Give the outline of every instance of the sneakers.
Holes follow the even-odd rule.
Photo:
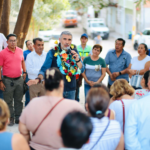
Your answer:
[[[10,122],[9,122],[8,126],[13,126],[14,124],[14,118],[10,118]]]

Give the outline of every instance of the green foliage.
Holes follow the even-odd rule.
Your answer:
[[[137,0],[134,2],[136,3],[136,7],[139,7],[141,3],[146,4],[147,1],[149,1],[150,3],[150,0]]]
[[[33,13],[32,15],[31,26],[33,29],[33,25],[35,29],[39,29],[39,25],[41,29],[50,29],[55,25],[58,23],[59,23],[59,19],[61,18],[62,11],[65,10],[69,9],[70,5],[68,1],[69,0],[36,0],[35,3]]]
[[[103,8],[108,6],[109,2],[108,0],[69,0],[71,5],[76,9],[82,9],[86,10],[88,6],[92,6],[91,5],[94,7],[95,11],[98,11]]]

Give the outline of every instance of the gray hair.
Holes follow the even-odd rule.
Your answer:
[[[62,35],[68,35],[72,36],[72,34],[68,31],[63,31],[60,36],[61,39]]]

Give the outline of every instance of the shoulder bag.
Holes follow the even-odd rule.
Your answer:
[[[107,125],[105,129],[100,136],[96,142],[92,147],[90,150],[91,150],[95,147],[102,137],[106,131],[110,123],[110,120],[109,120]]]
[[[131,78],[131,82],[130,80],[131,86],[138,88],[142,86],[140,84],[142,77],[140,74],[139,76],[140,70],[136,72],[136,75],[133,75]]]
[[[33,137],[41,125],[48,116],[53,110],[64,98],[63,98],[57,102],[48,112],[39,124],[35,130],[34,129],[33,135]]]
[[[124,132],[125,120],[125,106],[123,101],[121,100],[120,100],[122,104],[123,116],[123,134]]]

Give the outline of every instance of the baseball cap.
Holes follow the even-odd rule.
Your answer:
[[[81,35],[81,38],[84,37],[88,38],[88,35],[85,33]]]

